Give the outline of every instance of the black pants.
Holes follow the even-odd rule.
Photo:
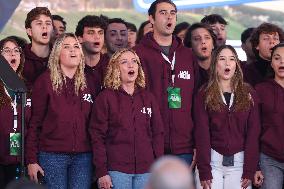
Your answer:
[[[20,167],[19,166],[18,164],[14,165],[1,165],[0,163],[0,189],[4,189],[8,183],[15,179],[17,177],[18,177],[20,173],[16,170]]]

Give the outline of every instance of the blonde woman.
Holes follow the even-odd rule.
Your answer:
[[[145,79],[141,64],[135,52],[129,49],[122,49],[113,54],[109,63],[104,80],[104,85],[106,89],[101,92],[97,98],[94,107],[94,111],[92,115],[90,130],[92,141],[94,161],[99,188],[110,189],[142,189],[147,181],[149,175],[148,170],[155,159],[163,154],[163,127],[158,107],[152,94],[145,90]]]
[[[49,59],[48,67],[49,69],[40,76],[35,83],[32,95],[32,115],[28,130],[26,148],[26,159],[28,166],[28,174],[32,180],[38,181],[37,172],[43,176],[48,188],[55,189],[73,188],[71,189],[89,189],[92,176],[92,158],[90,140],[87,127],[88,127],[90,113],[93,101],[91,92],[87,84],[84,73],[84,58],[80,44],[74,34],[66,33],[61,36],[56,40]]]
[[[197,188],[209,189],[236,189],[251,188],[251,182],[254,178],[254,174],[257,168],[259,154],[258,149],[258,139],[260,132],[260,125],[258,105],[255,97],[255,93],[248,85],[243,82],[243,77],[236,51],[231,45],[222,45],[214,53],[211,60],[210,75],[208,84],[203,87],[197,95],[195,102],[194,117],[195,115],[195,136],[197,155],[197,166],[199,173],[200,182],[197,183]]]

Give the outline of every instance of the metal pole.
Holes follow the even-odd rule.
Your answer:
[[[25,113],[26,97],[26,93],[23,92],[19,94],[21,94],[21,103],[22,101],[21,106],[21,162],[20,173],[21,171],[20,177],[25,177],[25,160],[24,162],[25,158],[24,159],[25,155],[25,146],[24,148],[25,144]]]

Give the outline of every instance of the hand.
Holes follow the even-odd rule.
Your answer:
[[[204,189],[211,189],[212,180],[207,180],[205,181],[201,181],[201,185],[203,188]]]
[[[242,189],[246,189],[251,183],[251,180],[249,179],[242,179],[241,182],[242,183],[241,186]]]
[[[32,164],[29,164],[28,167],[28,174],[31,180],[36,182],[37,184],[38,182],[37,174],[39,171],[41,175],[44,176],[44,172],[42,168],[36,163]]]
[[[111,179],[112,178],[108,175],[106,175],[104,176],[99,178],[98,181],[98,185],[99,189],[111,189],[113,186]]]
[[[194,166],[195,168],[196,162],[196,149],[194,149],[193,155],[193,159],[191,165],[190,164],[190,169],[193,170]]]
[[[260,187],[262,185],[264,178],[264,177],[261,171],[256,171],[255,175],[254,176],[254,184],[256,187]]]

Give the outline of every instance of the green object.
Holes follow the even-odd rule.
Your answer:
[[[182,108],[181,107],[181,97],[180,93],[181,89],[179,88],[172,87],[168,87],[167,92],[168,90],[168,100],[169,108],[174,109]]]
[[[19,133],[10,133],[10,155],[15,156],[16,156],[20,155],[21,147],[20,143],[21,139],[21,134]]]

